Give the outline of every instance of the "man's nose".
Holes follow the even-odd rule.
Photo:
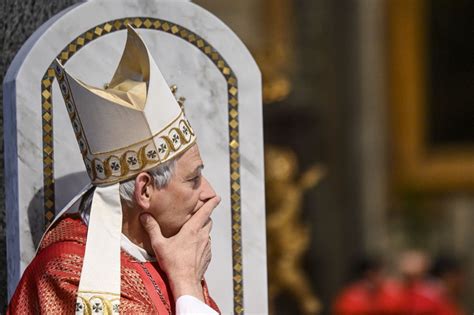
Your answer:
[[[204,201],[208,200],[216,196],[216,193],[211,185],[205,177],[203,175],[202,182],[202,187],[200,199]]]

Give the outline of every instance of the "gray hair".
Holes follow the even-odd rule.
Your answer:
[[[167,186],[171,179],[174,172],[175,167],[176,163],[176,159],[172,159],[163,163],[152,169],[147,171],[153,179],[154,186],[159,189]],[[134,177],[120,183],[119,191],[121,199],[129,206],[132,207],[134,204],[135,178]],[[79,208],[79,212],[84,216],[88,216],[92,202],[92,198],[95,187],[88,192],[84,196],[81,201]]]
[[[172,158],[172,160],[167,161],[148,171],[148,173],[152,176],[154,183],[155,187],[159,189],[165,187],[170,181],[174,171],[176,160]],[[133,206],[134,202],[135,181],[135,177],[120,183],[120,188],[119,188],[121,199],[125,201],[129,206]]]

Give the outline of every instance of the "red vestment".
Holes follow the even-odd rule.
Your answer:
[[[463,315],[464,311],[452,300],[448,297],[447,293],[439,283],[432,282],[421,280],[406,286],[405,291],[406,304],[410,314],[419,315],[417,314],[424,315]]]
[[[465,314],[460,307],[447,297],[441,287],[425,281],[417,281],[408,285],[389,280],[376,287],[369,286],[366,281],[360,281],[353,283],[343,290],[336,300],[333,307],[333,313],[336,315],[463,315]]]
[[[87,233],[87,227],[78,216],[67,216],[59,221],[45,236],[40,246],[40,250],[25,271],[9,304],[7,314],[75,314],[76,298],[84,256]],[[122,250],[121,255],[121,285],[120,314],[164,314],[175,313],[175,300],[171,292],[167,278],[156,262],[140,262]],[[206,304],[219,312],[217,305],[210,296],[205,282],[203,281],[203,291]]]
[[[401,294],[401,288],[395,281],[387,280],[377,286],[373,286],[362,280],[351,284],[342,291],[337,298],[333,306],[333,313],[337,315],[397,315],[406,314],[403,303],[403,298]]]

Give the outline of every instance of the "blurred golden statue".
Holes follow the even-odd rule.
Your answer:
[[[312,291],[306,276],[301,266],[301,260],[309,245],[309,229],[300,221],[301,205],[305,191],[315,186],[325,174],[321,166],[315,165],[303,173],[299,174],[297,157],[292,150],[273,146],[266,146],[265,153],[266,185],[267,203],[267,229],[268,247],[270,312],[275,313],[272,309],[275,300],[280,293],[284,291],[292,295],[298,303],[303,314],[318,314],[321,308],[321,304]]]

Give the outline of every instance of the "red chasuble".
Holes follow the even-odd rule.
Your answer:
[[[9,304],[7,314],[75,314],[76,297],[84,255],[87,232],[87,227],[77,215],[64,217],[47,233],[40,245],[40,249],[36,256],[25,271]],[[121,287],[120,314],[175,314],[175,300],[171,292],[167,278],[156,262],[140,262],[122,250],[121,255]],[[219,312],[217,305],[209,295],[206,283],[203,281],[203,291],[206,304]]]

